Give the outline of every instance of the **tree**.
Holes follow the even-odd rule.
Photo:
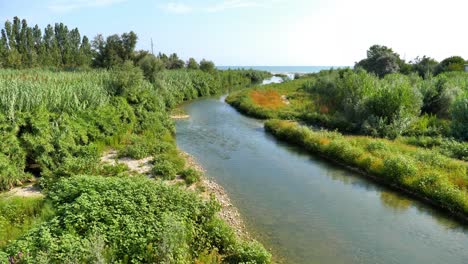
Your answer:
[[[175,53],[174,53],[169,56],[167,65],[166,66],[167,69],[181,69],[183,68],[185,64],[183,60],[179,59],[178,55]]]
[[[362,68],[369,72],[373,73],[380,77],[384,77],[386,74],[395,73],[399,72],[400,68],[406,64],[400,58],[398,54],[392,51],[392,49],[385,46],[374,45],[369,48],[367,52],[367,58],[362,60],[355,65],[356,68]]]
[[[187,63],[186,65],[187,69],[189,69],[196,70],[200,68],[200,66],[197,61],[193,58],[190,58]]]
[[[454,71],[464,71],[464,67],[465,61],[462,57],[458,56],[454,56],[447,58],[440,62],[438,66],[436,68],[435,73],[438,74],[445,72]]]
[[[42,55],[45,56],[40,59],[42,61],[43,65],[50,66],[58,66],[62,65],[60,51],[55,36],[53,27],[49,24],[45,29],[43,40],[44,46],[46,52]]]
[[[209,72],[210,73],[215,71],[215,64],[211,61],[207,61],[209,60],[202,59],[200,63],[200,69],[205,72]]]
[[[12,33],[11,39],[10,40],[10,44],[12,48],[18,49],[19,44],[21,40],[20,30],[21,28],[20,20],[16,15],[13,20]]]
[[[151,54],[147,54],[137,62],[138,65],[142,70],[145,77],[147,79],[151,82],[154,82],[156,79],[156,74],[161,71],[165,69],[165,67],[164,62],[160,59]]]
[[[80,55],[79,56],[79,65],[82,66],[90,66],[92,62],[93,55],[91,47],[91,45],[87,36],[83,36],[83,37],[79,50]]]
[[[80,59],[80,55],[81,37],[78,28],[75,28],[69,32],[69,35],[67,36],[68,42],[67,40],[68,47],[68,51],[67,55],[70,57],[67,60],[70,65],[77,66],[81,64]]]
[[[135,49],[138,37],[137,36],[133,31],[128,32],[130,33],[125,33],[121,36],[124,54],[123,52],[122,56],[124,60],[129,60],[133,58],[134,54],[134,49]]]
[[[468,96],[467,96],[459,98],[454,104],[453,104],[451,112],[452,116],[452,130],[455,137],[462,140],[468,140]]]
[[[6,32],[3,28],[1,31],[0,46],[0,68],[7,67],[5,60],[8,54],[8,41],[6,36]]]
[[[122,63],[127,60],[132,60],[134,56],[134,49],[136,45],[137,37],[133,31],[129,33],[125,33],[120,36],[116,34],[108,36],[105,41],[101,34],[96,36],[93,41],[92,47],[96,55],[94,61],[94,66],[98,67],[102,67],[111,68]]]
[[[424,56],[421,59],[419,56],[412,62],[413,68],[413,70],[418,73],[420,77],[426,78],[431,75],[433,75],[438,64],[438,62],[432,58]]]

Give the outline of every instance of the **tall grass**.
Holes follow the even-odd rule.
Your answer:
[[[98,71],[74,73],[64,72],[53,72],[37,70],[20,71],[10,70],[2,70],[0,73],[0,111],[13,120],[18,112],[30,112],[42,107],[49,111],[59,113],[64,112],[71,113],[101,106],[109,102],[109,96],[105,88],[109,78],[109,73],[104,71]]]

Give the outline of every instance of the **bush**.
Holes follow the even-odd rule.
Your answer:
[[[154,176],[160,176],[165,180],[173,180],[176,178],[177,170],[172,162],[171,162],[167,160],[162,160],[164,161],[158,162],[153,166],[153,167],[151,171]]]
[[[198,171],[192,168],[187,168],[189,169],[184,170],[181,172],[181,176],[185,181],[188,185],[190,185],[194,183],[199,182],[201,177],[201,173]]]
[[[452,107],[452,131],[455,137],[462,140],[468,140],[468,95],[457,100]]]
[[[216,248],[225,250],[226,254],[230,254],[237,244],[243,244],[233,236],[233,230],[215,218],[219,205],[213,201],[205,202],[195,194],[163,183],[152,181],[144,177],[120,178],[112,177],[108,178],[91,176],[76,176],[58,181],[49,191],[49,195],[57,214],[51,219],[27,232],[23,237],[7,246],[1,256],[16,256],[15,261],[19,262],[24,261],[35,263],[45,259],[46,263],[86,263],[95,262],[100,259],[104,262],[157,263],[194,263],[192,259],[206,251],[210,252]],[[243,246],[241,250],[236,251],[242,260],[261,260],[266,253],[258,244],[254,246]],[[22,257],[17,256],[17,252],[23,252]]]

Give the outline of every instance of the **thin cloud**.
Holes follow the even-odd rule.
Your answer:
[[[167,12],[177,14],[185,14],[194,12],[201,13],[213,13],[220,12],[233,9],[252,8],[265,7],[272,3],[276,3],[280,0],[273,0],[269,1],[265,0],[226,0],[222,1],[219,1],[215,3],[203,5],[195,4],[191,5],[187,3],[177,2],[171,2],[161,7]]]
[[[235,9],[253,7],[259,7],[263,5],[264,4],[260,3],[262,1],[256,1],[236,0],[226,0],[222,2],[214,5],[213,6],[205,7],[204,10],[208,12],[218,12],[230,9]]]
[[[99,7],[109,6],[114,4],[119,3],[126,1],[127,0],[56,0],[51,3],[50,3],[48,7],[50,11],[57,12],[67,12],[75,10],[84,8]]]
[[[171,13],[180,14],[190,13],[193,9],[192,7],[187,4],[181,3],[168,3],[168,4],[164,6],[164,8],[167,12]]]

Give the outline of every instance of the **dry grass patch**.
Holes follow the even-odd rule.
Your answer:
[[[278,92],[274,90],[266,90],[258,91],[260,90],[255,90],[250,92],[250,96],[254,103],[259,106],[270,109],[276,109],[287,106],[287,105],[284,100]]]

